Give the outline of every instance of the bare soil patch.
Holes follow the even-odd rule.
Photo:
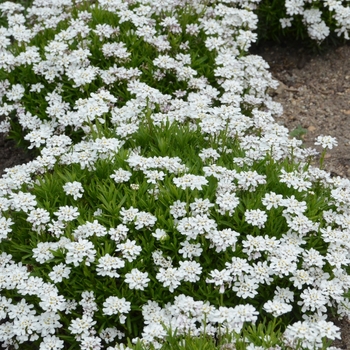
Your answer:
[[[7,139],[3,133],[0,133],[0,177],[3,174],[5,169],[28,162],[33,159],[33,155],[28,151],[22,148],[16,147],[16,143],[12,140]]]
[[[304,48],[274,46],[268,46],[252,51],[261,56],[269,63],[271,72],[274,78],[280,82],[279,88],[272,93],[274,100],[281,103],[284,109],[284,114],[277,121],[292,131],[296,129],[305,133],[302,137],[305,147],[311,147],[322,150],[314,145],[315,138],[320,135],[328,135],[338,138],[338,147],[329,151],[326,157],[325,168],[335,176],[350,177],[350,45],[348,44],[335,49],[330,49],[326,52],[319,54],[313,54]]]

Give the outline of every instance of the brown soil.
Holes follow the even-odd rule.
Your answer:
[[[315,137],[322,135],[329,135],[337,138],[339,146],[330,151],[326,156],[325,168],[335,176],[350,177],[350,50],[350,44],[335,49],[331,49],[321,54],[312,54],[306,50],[293,47],[267,46],[254,51],[261,56],[269,63],[271,72],[274,78],[280,82],[279,88],[271,93],[275,101],[280,102],[284,108],[284,114],[277,121],[296,134],[301,132],[305,133],[302,137],[305,147],[312,147],[321,152],[321,148],[314,146]]]
[[[251,51],[260,55],[269,63],[273,77],[280,82],[279,88],[272,94],[275,100],[282,103],[285,112],[277,121],[292,131],[307,132],[301,136],[306,147],[314,147],[314,138],[319,135],[330,135],[337,138],[339,145],[334,149],[329,151],[324,167],[335,176],[350,177],[350,48],[350,44],[319,54],[313,54],[304,49],[292,47],[270,46],[268,45],[261,49],[255,49]],[[0,133],[0,176],[5,169],[31,160],[31,155],[20,149],[16,149],[13,141],[6,140]],[[347,319],[335,321],[342,330],[342,339],[332,344],[343,349],[350,349],[350,324]]]
[[[0,176],[3,174],[5,169],[8,168],[25,163],[34,158],[30,153],[21,148],[17,148],[15,142],[12,140],[7,140],[3,133],[0,133]]]

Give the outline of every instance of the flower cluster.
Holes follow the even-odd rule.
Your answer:
[[[7,348],[33,344],[40,349],[62,349],[67,345],[82,349],[120,349],[124,337],[160,349],[170,328],[179,336],[209,334],[241,333],[246,325],[283,316],[284,337],[279,340],[287,345],[301,343],[307,348],[320,347],[323,339],[339,337],[338,328],[326,319],[330,308],[341,317],[349,316],[349,301],[344,295],[350,288],[349,264],[350,180],[335,177],[311,165],[310,156],[314,151],[302,148],[274,118],[282,113],[282,108],[267,95],[267,89],[277,87],[262,57],[247,54],[247,50],[256,38],[257,17],[252,10],[254,3],[217,1],[212,4],[198,0],[179,2],[100,0],[93,6],[81,1],[36,1],[25,11],[21,5],[9,2],[0,5],[8,26],[0,29],[0,110],[5,119],[0,128],[6,132],[15,119],[30,148],[38,148],[39,156],[31,162],[7,170],[0,180],[0,304],[0,342]],[[316,143],[331,149],[337,143],[332,137],[321,136]],[[316,14],[309,13],[308,24]],[[17,43],[12,50],[11,38]]]

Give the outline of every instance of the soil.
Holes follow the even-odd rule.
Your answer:
[[[270,91],[275,100],[284,106],[284,113],[282,117],[278,118],[277,122],[287,127],[296,137],[299,133],[305,147],[311,147],[321,151],[320,147],[314,145],[315,138],[320,135],[329,135],[338,139],[338,147],[328,151],[324,167],[335,176],[350,177],[350,50],[350,44],[331,49],[326,52],[315,54],[304,48],[297,48],[293,46],[272,46],[267,45],[252,51],[262,57],[269,63],[272,76],[281,83],[276,91]]]
[[[3,174],[5,169],[13,167],[13,166],[22,164],[27,162],[33,159],[33,155],[29,152],[21,148],[16,147],[16,143],[12,140],[7,140],[3,133],[0,133],[0,176]]]
[[[293,46],[281,46],[265,45],[261,48],[252,48],[252,53],[260,55],[269,63],[271,72],[274,78],[280,82],[279,88],[271,93],[275,100],[283,104],[284,114],[276,121],[288,128],[293,134],[301,137],[305,146],[317,148],[314,144],[315,137],[319,135],[329,135],[337,138],[339,146],[328,152],[324,166],[334,176],[350,177],[350,44],[318,54]],[[5,169],[32,160],[32,155],[24,150],[16,148],[14,142],[6,139],[0,133],[0,176]],[[350,349],[350,322],[346,319],[335,321],[342,331],[342,339],[332,345],[344,349]]]

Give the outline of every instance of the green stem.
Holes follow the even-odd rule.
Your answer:
[[[320,162],[320,169],[322,170],[323,168],[325,156],[327,151],[325,150],[327,149],[323,150],[321,155]]]

